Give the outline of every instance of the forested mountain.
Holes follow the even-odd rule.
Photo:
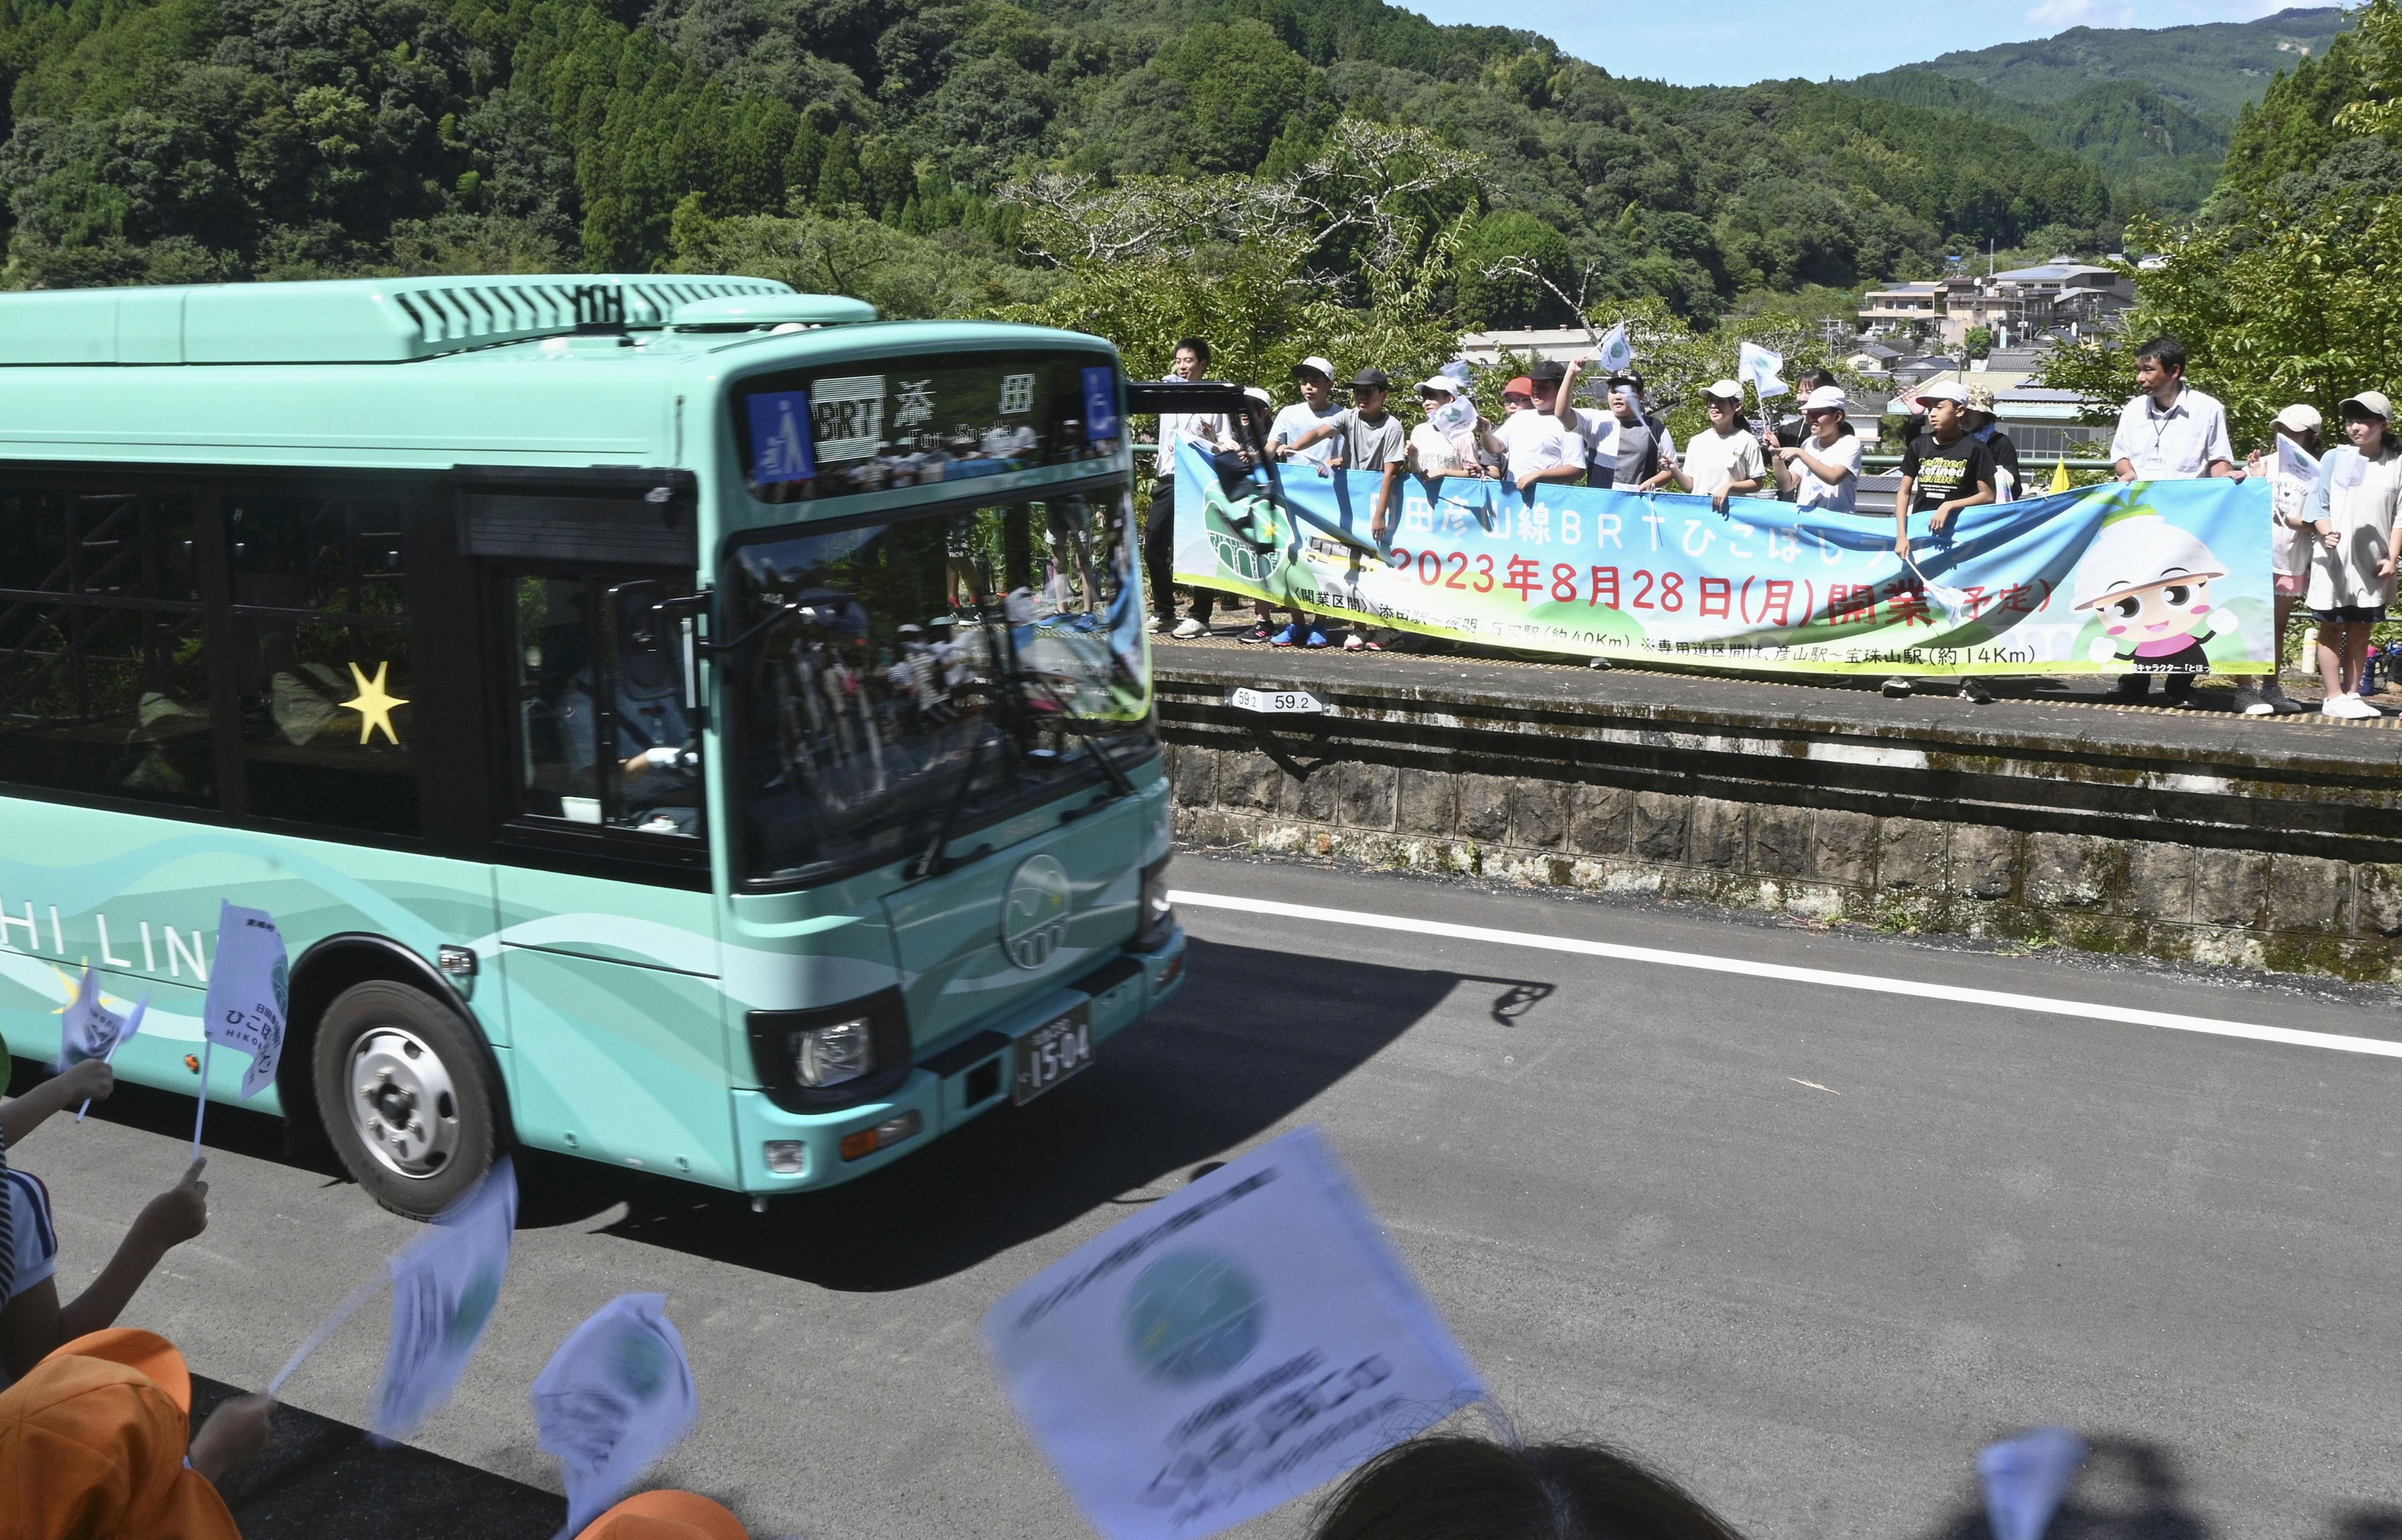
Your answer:
[[[1526,32],[1438,25],[1372,0],[655,0],[648,9],[616,0],[0,0],[7,283],[27,285],[559,266],[638,270],[674,262],[725,220],[793,216],[817,224],[760,235],[837,268],[844,252],[902,252],[925,269],[925,305],[1024,296],[1042,277],[1018,236],[1028,208],[1012,181],[1047,172],[1112,183],[1291,176],[1318,157],[1340,120],[1415,125],[1474,157],[1474,171],[1415,195],[1430,229],[1469,207],[1462,249],[1530,259],[1563,290],[1590,297],[1659,296],[1685,316],[1706,317],[1744,291],[1865,282],[1933,269],[1947,246],[2107,241],[2119,216],[2102,173],[2022,134],[1802,82],[1699,91],[1616,79]],[[1460,320],[1507,322],[1559,309],[1558,297],[1532,281],[1461,292]]]
[[[2190,213],[2207,199],[2226,154],[2232,125],[2224,117],[2191,111],[2147,84],[2126,80],[2097,83],[2059,100],[2037,103],[2012,100],[1970,81],[1913,65],[1843,83],[1845,90],[2008,127],[2042,144],[2077,155],[2101,172],[2122,200],[2161,213]]]
[[[2023,103],[2057,102],[2078,94],[2097,83],[2132,82],[2147,85],[2189,111],[2231,120],[2244,104],[2259,99],[2275,75],[2302,58],[2324,55],[2329,43],[2350,24],[2342,7],[2291,8],[2247,22],[2222,22],[2155,29],[2072,28],[2050,38],[1944,54],[1913,67],[1981,86],[2001,97]]]
[[[2237,114],[2262,96],[2278,73],[2323,57],[2350,23],[2340,7],[2286,10],[2258,21],[2147,30],[2075,28],[2050,38],[1942,55],[1931,61],[1841,83],[1845,90],[2008,127],[2046,146],[2074,153],[2102,172],[2124,205],[2162,213],[2189,213],[2202,206],[2218,176]]]

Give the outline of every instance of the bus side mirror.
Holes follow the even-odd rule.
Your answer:
[[[665,651],[661,612],[666,606],[665,585],[658,580],[647,579],[616,584],[607,590],[613,612],[627,625],[623,633],[627,645],[640,653],[656,653]]]

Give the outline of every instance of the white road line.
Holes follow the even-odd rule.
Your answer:
[[[1171,890],[1169,900],[1179,906],[1223,910],[1559,952],[1951,1002],[1988,1006],[2369,1055],[2402,1058],[2402,1041],[2293,1029],[2166,1012],[1669,950],[1186,890]]]

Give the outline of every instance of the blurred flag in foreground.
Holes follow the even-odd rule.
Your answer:
[[[1784,363],[1783,355],[1745,340],[1739,347],[1738,375],[1740,378],[1752,386],[1759,399],[1763,402],[1774,396],[1789,393],[1790,388],[1780,377]]]
[[[535,1381],[531,1391],[542,1449],[559,1458],[569,1502],[568,1523],[561,1535],[573,1535],[612,1505],[692,1429],[697,1416],[697,1390],[679,1334],[664,1314],[665,1294],[628,1294],[609,1302],[569,1335]]]
[[[1110,1540],[1189,1540],[1225,1529],[1299,1497],[1485,1396],[1475,1368],[1390,1245],[1322,1135],[1305,1127],[1272,1142],[1121,1222],[1002,1299],[987,1316],[983,1330],[1007,1395],[1089,1519]]]
[[[373,1399],[370,1428],[380,1438],[403,1439],[448,1403],[483,1336],[499,1296],[509,1260],[518,1199],[512,1163],[504,1157],[465,1195],[440,1215],[427,1231],[391,1258],[389,1265],[393,1292],[391,1341]]]
[[[2064,1427],[2042,1426],[1984,1449],[1978,1457],[1978,1468],[1985,1497],[1989,1525],[1996,1540],[2041,1540],[2089,1450],[2080,1437]]]

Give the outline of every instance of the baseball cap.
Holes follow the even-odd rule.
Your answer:
[[[2350,413],[2355,408],[2382,419],[2390,420],[2393,414],[2389,398],[2381,392],[2370,390],[2358,392],[2340,403],[2339,413]]]
[[[1366,367],[1359,371],[1349,383],[1354,388],[1369,387],[1389,391],[1390,381],[1384,370],[1374,367]]]
[[[1804,410],[1848,409],[1848,399],[1844,390],[1836,386],[1822,386],[1811,392],[1802,404]]]
[[[723,1506],[702,1495],[676,1490],[655,1490],[629,1496],[606,1511],[580,1533],[576,1540],[748,1540],[748,1533],[739,1519]]]
[[[1721,378],[1705,389],[1704,392],[1705,397],[1716,399],[1730,399],[1739,403],[1744,399],[1743,386],[1737,381],[1728,378]]]
[[[1610,389],[1625,387],[1640,392],[1645,388],[1644,382],[1639,375],[1629,371],[1612,374],[1606,382]]]
[[[13,1533],[49,1535],[104,1533],[128,1540],[237,1540],[239,1528],[212,1484],[184,1464],[189,1438],[188,1408],[173,1395],[177,1383],[188,1398],[188,1376],[173,1349],[149,1332],[95,1333],[49,1354],[0,1396],[0,1492],[9,1492]]]
[[[2303,404],[2294,404],[2282,408],[2273,419],[2275,424],[2296,433],[2314,431],[2323,427],[2323,417],[2315,407]]]
[[[1333,365],[1323,356],[1312,355],[1305,358],[1299,364],[1295,365],[1292,373],[1296,378],[1305,371],[1314,371],[1332,382],[1334,377]]]
[[[54,1350],[55,1354],[94,1358],[135,1370],[159,1387],[177,1408],[188,1415],[191,1399],[189,1371],[179,1351],[162,1336],[137,1328],[111,1327],[81,1336]]]
[[[1514,378],[1505,384],[1502,394],[1506,395],[1514,393],[1532,396],[1535,381],[1528,377],[1521,376]]]
[[[1970,398],[1966,389],[1956,381],[1943,381],[1922,386],[1916,392],[1916,398],[1922,406],[1939,401],[1948,401],[1966,406]]]
[[[1415,388],[1418,393],[1436,392],[1456,397],[1459,392],[1459,384],[1447,376],[1436,375],[1419,382]]]
[[[1537,383],[1556,383],[1565,378],[1567,365],[1555,361],[1544,361],[1538,364],[1531,372],[1531,379]]]
[[[1970,409],[1991,415],[1995,413],[1995,395],[1989,386],[1978,385],[1967,389],[1967,404]]]

